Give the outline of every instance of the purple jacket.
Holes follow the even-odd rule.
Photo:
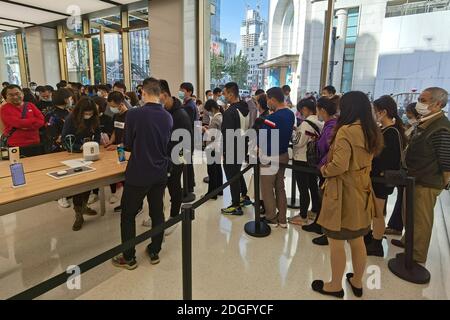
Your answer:
[[[338,119],[331,119],[325,123],[322,133],[318,142],[319,155],[321,159],[318,166],[319,169],[324,166],[327,162],[328,158],[328,152],[329,154],[331,140],[333,136],[334,129],[337,124]]]

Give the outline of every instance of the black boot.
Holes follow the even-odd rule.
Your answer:
[[[370,256],[380,257],[384,257],[384,249],[382,244],[382,240],[371,239],[373,240],[368,244],[366,244],[367,255]]]

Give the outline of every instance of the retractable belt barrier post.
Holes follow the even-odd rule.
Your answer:
[[[291,197],[287,199],[288,207],[290,209],[300,209],[300,202],[296,195],[297,187],[296,174],[295,170],[292,170],[291,192]]]
[[[195,212],[191,204],[187,204],[182,207],[182,218],[183,216],[182,225],[182,262],[183,268],[182,272],[183,282],[183,299],[187,301],[192,300],[192,222],[195,218]]]
[[[251,236],[260,238],[269,236],[271,232],[271,228],[266,223],[261,220],[261,216],[260,211],[261,207],[260,190],[260,165],[259,160],[254,167],[254,179],[255,201],[255,221],[248,222],[245,226],[245,232]]]

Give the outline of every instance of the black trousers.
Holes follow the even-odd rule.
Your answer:
[[[171,197],[171,211],[170,216],[173,218],[179,215],[181,211],[182,202],[183,196],[182,188],[182,184],[181,180],[183,172],[183,165],[173,165],[171,171],[170,176],[167,183],[168,190]]]
[[[208,194],[214,191],[223,185],[223,173],[221,164],[211,164],[207,166],[208,175],[209,179],[208,190]]]
[[[232,207],[240,207],[240,201],[241,195],[246,196],[248,192],[245,180],[243,176],[235,182],[230,185],[230,189],[232,198]],[[240,173],[243,164],[224,164],[224,169],[227,180],[231,180],[235,176]]]
[[[402,215],[403,198],[404,194],[404,187],[398,187],[397,190],[398,190],[398,194],[396,203],[390,220],[389,219],[388,227],[397,231],[403,231],[404,225]]]
[[[296,179],[297,183],[300,193],[300,213],[301,217],[306,218],[312,200],[312,212],[319,213],[321,209],[321,198],[319,193],[318,180],[318,176],[308,173],[300,172],[296,172]],[[297,166],[308,167],[307,163],[302,161],[294,161],[294,165]]]
[[[73,196],[73,203],[75,208],[81,208],[86,205],[87,205],[89,199],[90,193],[91,192],[87,192]]]
[[[187,180],[188,186],[187,184],[187,189],[189,193],[193,193],[194,192],[195,182],[195,177],[193,161],[193,154],[194,150],[192,150],[192,152],[188,154],[186,154],[186,157],[190,160],[190,164],[188,164],[186,165],[187,169]]]
[[[121,205],[122,209],[121,220],[121,231],[122,243],[124,243],[135,238],[136,236],[136,226],[135,219],[142,204],[145,197],[147,197],[153,227],[157,227],[165,222],[163,200],[167,181],[161,181],[150,186],[144,187],[133,186],[125,183]],[[147,247],[150,253],[160,254],[164,233],[162,232],[152,239],[151,244]],[[124,258],[129,261],[135,258],[136,250],[133,248],[124,252]]]

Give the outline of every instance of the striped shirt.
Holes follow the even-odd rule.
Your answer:
[[[450,172],[450,131],[446,130],[442,130],[435,133],[431,136],[431,141],[441,167],[442,171],[446,172]]]

